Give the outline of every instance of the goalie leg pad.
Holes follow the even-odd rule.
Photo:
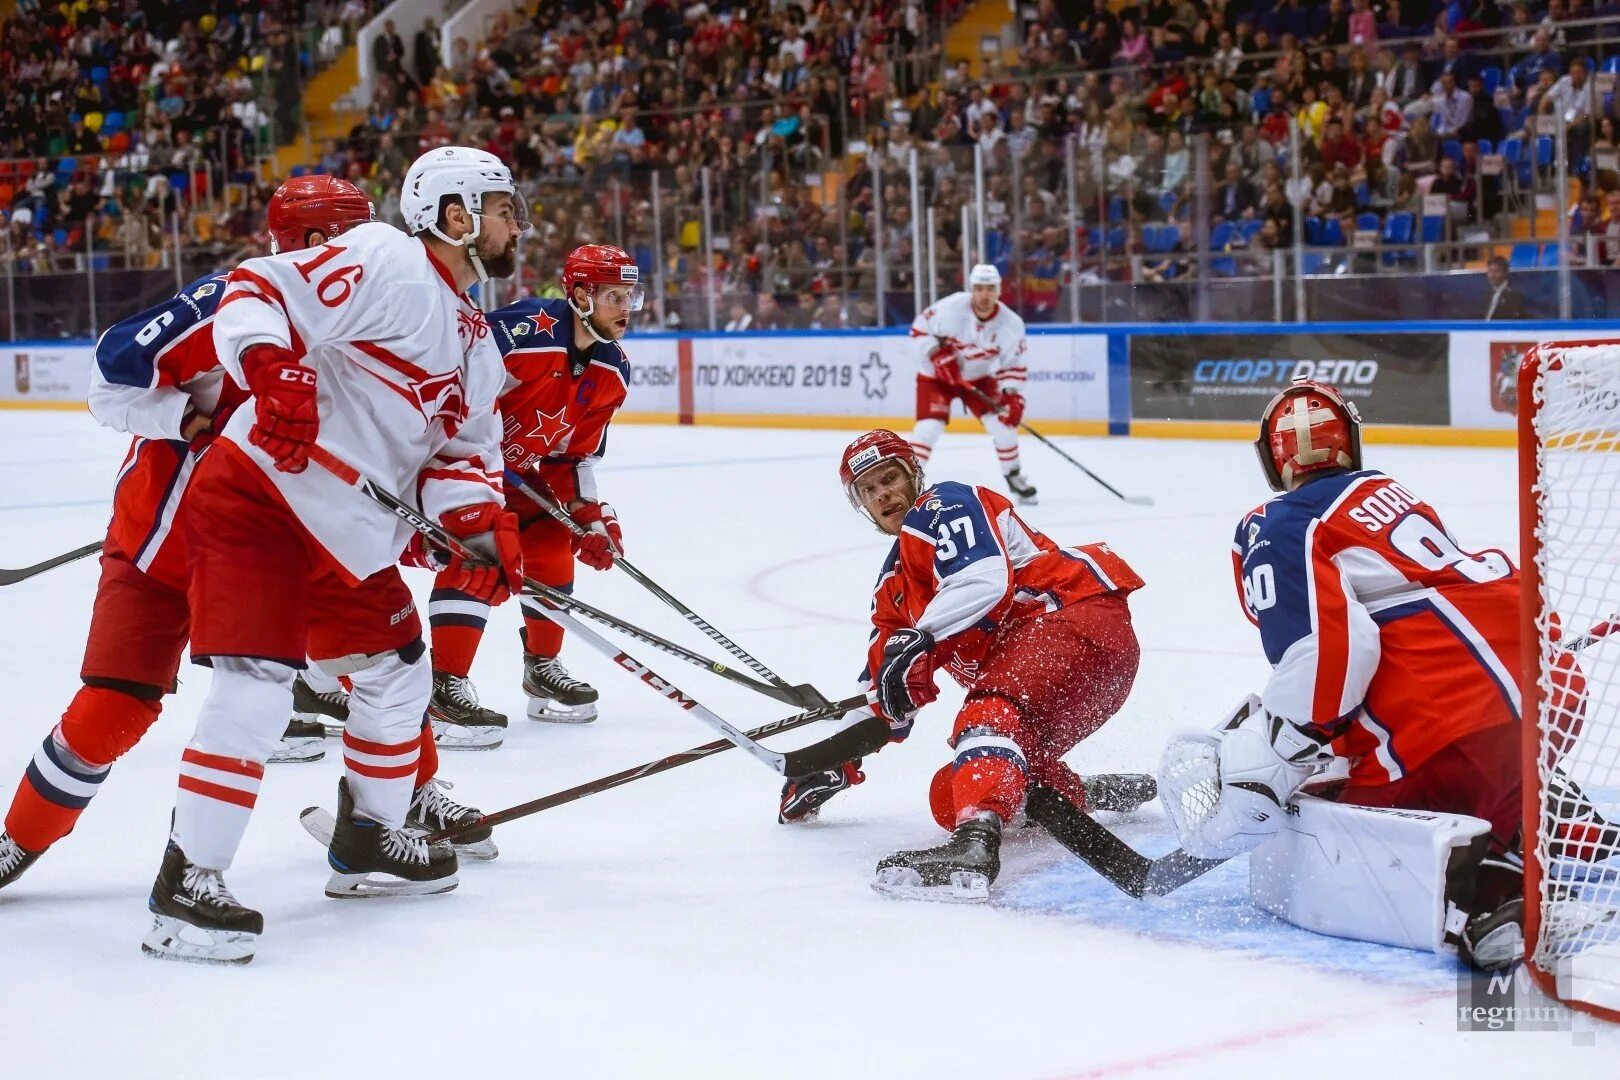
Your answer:
[[[1303,928],[1328,935],[1438,953],[1463,926],[1467,916],[1456,895],[1466,891],[1471,905],[1475,870],[1488,842],[1489,823],[1467,815],[1344,805],[1300,795],[1284,819],[1284,827],[1252,853],[1250,860],[1250,897],[1257,906]]]

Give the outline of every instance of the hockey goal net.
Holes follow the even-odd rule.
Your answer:
[[[1620,820],[1620,346],[1620,341],[1538,344],[1520,363],[1517,382],[1523,594],[1524,809],[1527,963],[1542,989],[1571,1004],[1620,1020],[1620,831],[1608,823]]]

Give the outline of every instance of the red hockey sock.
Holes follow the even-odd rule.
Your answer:
[[[467,677],[483,635],[483,628],[464,625],[442,625],[435,623],[430,627],[433,671],[443,672],[463,678]]]
[[[950,767],[951,798],[956,817],[948,827],[952,828],[964,818],[985,810],[996,812],[1004,822],[1011,820],[1022,806],[1028,782],[1028,766],[1019,742],[1024,730],[1020,714],[1011,702],[1002,697],[982,697],[968,700],[958,717],[953,738],[956,754]]]
[[[435,777],[438,766],[438,757],[431,722],[424,721],[421,736],[421,747],[413,789],[419,789]]]
[[[531,618],[525,615],[525,636],[528,653],[544,657],[555,657],[560,654],[564,633],[562,628],[555,623],[545,618]]]

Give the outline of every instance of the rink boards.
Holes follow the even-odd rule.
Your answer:
[[[1516,323],[1164,324],[1030,328],[1026,419],[1048,434],[1250,438],[1264,402],[1292,378],[1304,374],[1336,384],[1360,407],[1372,441],[1452,445],[1512,445],[1514,417],[1513,370],[1525,349],[1541,340],[1600,340],[1620,337],[1620,323]],[[794,428],[864,428],[881,424],[906,429],[912,423],[919,347],[903,330],[742,333],[638,334],[627,340],[632,382],[620,421]],[[93,342],[37,342],[0,346],[0,407],[81,407],[88,390]]]

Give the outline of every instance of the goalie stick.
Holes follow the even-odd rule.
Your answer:
[[[427,837],[429,843],[447,842],[476,828],[505,824],[732,749],[736,745],[728,739],[720,739],[592,780],[540,798],[489,814],[457,828],[442,830]],[[866,704],[865,696],[855,696],[826,706],[759,726],[746,733],[749,738],[757,740],[849,712]],[[333,825],[332,813],[321,807],[309,807],[300,814],[300,821],[312,837],[326,845],[330,845]]]
[[[614,566],[620,569],[782,693],[774,694],[759,689],[778,700],[807,709],[819,708],[828,704],[825,698],[810,684],[791,685],[676,598],[615,550]],[[572,518],[557,500],[514,470],[508,469],[504,472],[508,483],[523,493],[577,538],[588,531]]]
[[[101,551],[104,543],[99,540],[29,566],[17,569],[0,569],[0,587],[15,584],[55,568],[78,560]]]
[[[1156,859],[1151,859],[1137,852],[1106,827],[1075,806],[1058,791],[1036,784],[1030,788],[1024,812],[1062,845],[1117,888],[1136,899],[1149,895],[1165,896],[1227,861],[1195,858],[1180,848]]]
[[[763,746],[569,614],[565,607],[578,605],[571,597],[532,579],[523,578],[525,592],[541,600],[548,617],[633,674],[660,695],[670,699],[781,776],[799,776],[836,767],[846,761],[873,751],[888,743],[889,725],[873,716],[828,739],[799,750],[782,753]],[[338,479],[390,511],[438,547],[470,561],[486,562],[485,558],[409,504],[319,445],[312,445],[308,457]]]

